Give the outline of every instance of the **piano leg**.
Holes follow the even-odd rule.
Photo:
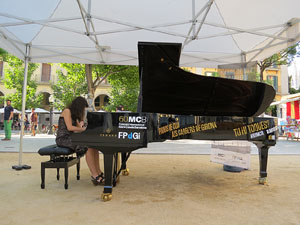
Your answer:
[[[113,185],[112,187],[113,181],[113,165],[114,157],[112,153],[105,153],[104,156],[104,171],[105,177],[104,186],[104,190],[101,196],[101,199],[104,201],[108,201],[112,199],[112,191]]]
[[[263,144],[256,144],[259,151],[259,155],[260,171],[259,184],[264,184],[266,183],[267,175],[267,170],[268,152],[269,146],[267,146]]]
[[[114,162],[113,166],[114,164],[113,175],[113,187],[117,186],[116,185],[120,180],[120,176],[119,176],[121,169],[121,153],[117,152],[118,153],[114,153],[114,157],[113,162]]]

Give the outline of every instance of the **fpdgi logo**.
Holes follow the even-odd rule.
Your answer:
[[[118,138],[121,139],[140,139],[140,133],[136,132],[126,133],[128,132],[119,132],[118,134]]]

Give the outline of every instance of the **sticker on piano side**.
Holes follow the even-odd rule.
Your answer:
[[[272,127],[272,128],[266,130],[267,134],[273,133],[273,132],[277,131],[278,127],[277,129],[277,125],[276,127]]]
[[[268,120],[264,120],[266,121],[262,121],[247,125],[238,128],[234,128],[233,131],[235,136],[237,137],[249,134],[259,133],[261,131],[268,129],[270,126],[270,121]]]
[[[145,116],[119,116],[119,122],[122,123],[141,123],[145,124],[147,121],[147,117]]]
[[[268,140],[276,140],[276,136],[274,135],[269,135],[268,138]]]
[[[125,129],[147,129],[147,117],[145,116],[119,116],[119,121],[118,128]]]
[[[146,124],[140,124],[124,123],[119,123],[118,126],[118,128],[123,129],[147,129],[147,128]]]
[[[172,134],[172,138],[175,138],[181,136],[186,135],[203,131],[212,130],[217,128],[217,126],[216,122],[211,122],[207,123],[199,124],[183,128],[180,128],[176,130],[173,130],[171,134]]]
[[[139,140],[140,138],[140,133],[138,132],[129,132],[131,133],[125,132],[118,132],[118,139],[124,139],[135,140]]]
[[[264,132],[262,131],[261,131],[254,133],[250,134],[250,139],[252,139],[262,136],[264,136]]]
[[[190,134],[202,131],[205,131],[215,129],[217,128],[217,126],[216,122],[211,122],[193,125],[186,127],[180,128],[180,126],[179,122],[175,122],[158,128],[159,135],[162,135],[166,133],[171,132],[172,138],[176,138],[176,137]]]
[[[172,123],[167,124],[169,125],[165,125],[163,126],[158,128],[159,135],[166,134],[164,133],[170,132],[174,130],[176,130],[180,128],[180,126],[179,122],[174,122]]]

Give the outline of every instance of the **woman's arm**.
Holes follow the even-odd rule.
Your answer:
[[[71,111],[69,109],[65,109],[62,113],[61,116],[64,117],[65,123],[67,127],[68,131],[85,131],[86,128],[84,127],[79,127],[78,125],[78,121],[75,122],[77,122],[77,126],[73,126],[72,124]]]
[[[79,127],[83,127],[84,125],[84,121],[82,121],[76,120],[76,124],[78,124],[75,126]]]

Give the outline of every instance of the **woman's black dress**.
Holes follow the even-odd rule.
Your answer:
[[[63,117],[59,117],[58,128],[56,139],[56,142],[57,146],[70,148],[71,149],[75,152],[79,154],[85,154],[88,148],[84,146],[73,145],[72,142],[71,135],[73,132],[68,130]],[[74,126],[74,121],[72,121],[73,123]]]

